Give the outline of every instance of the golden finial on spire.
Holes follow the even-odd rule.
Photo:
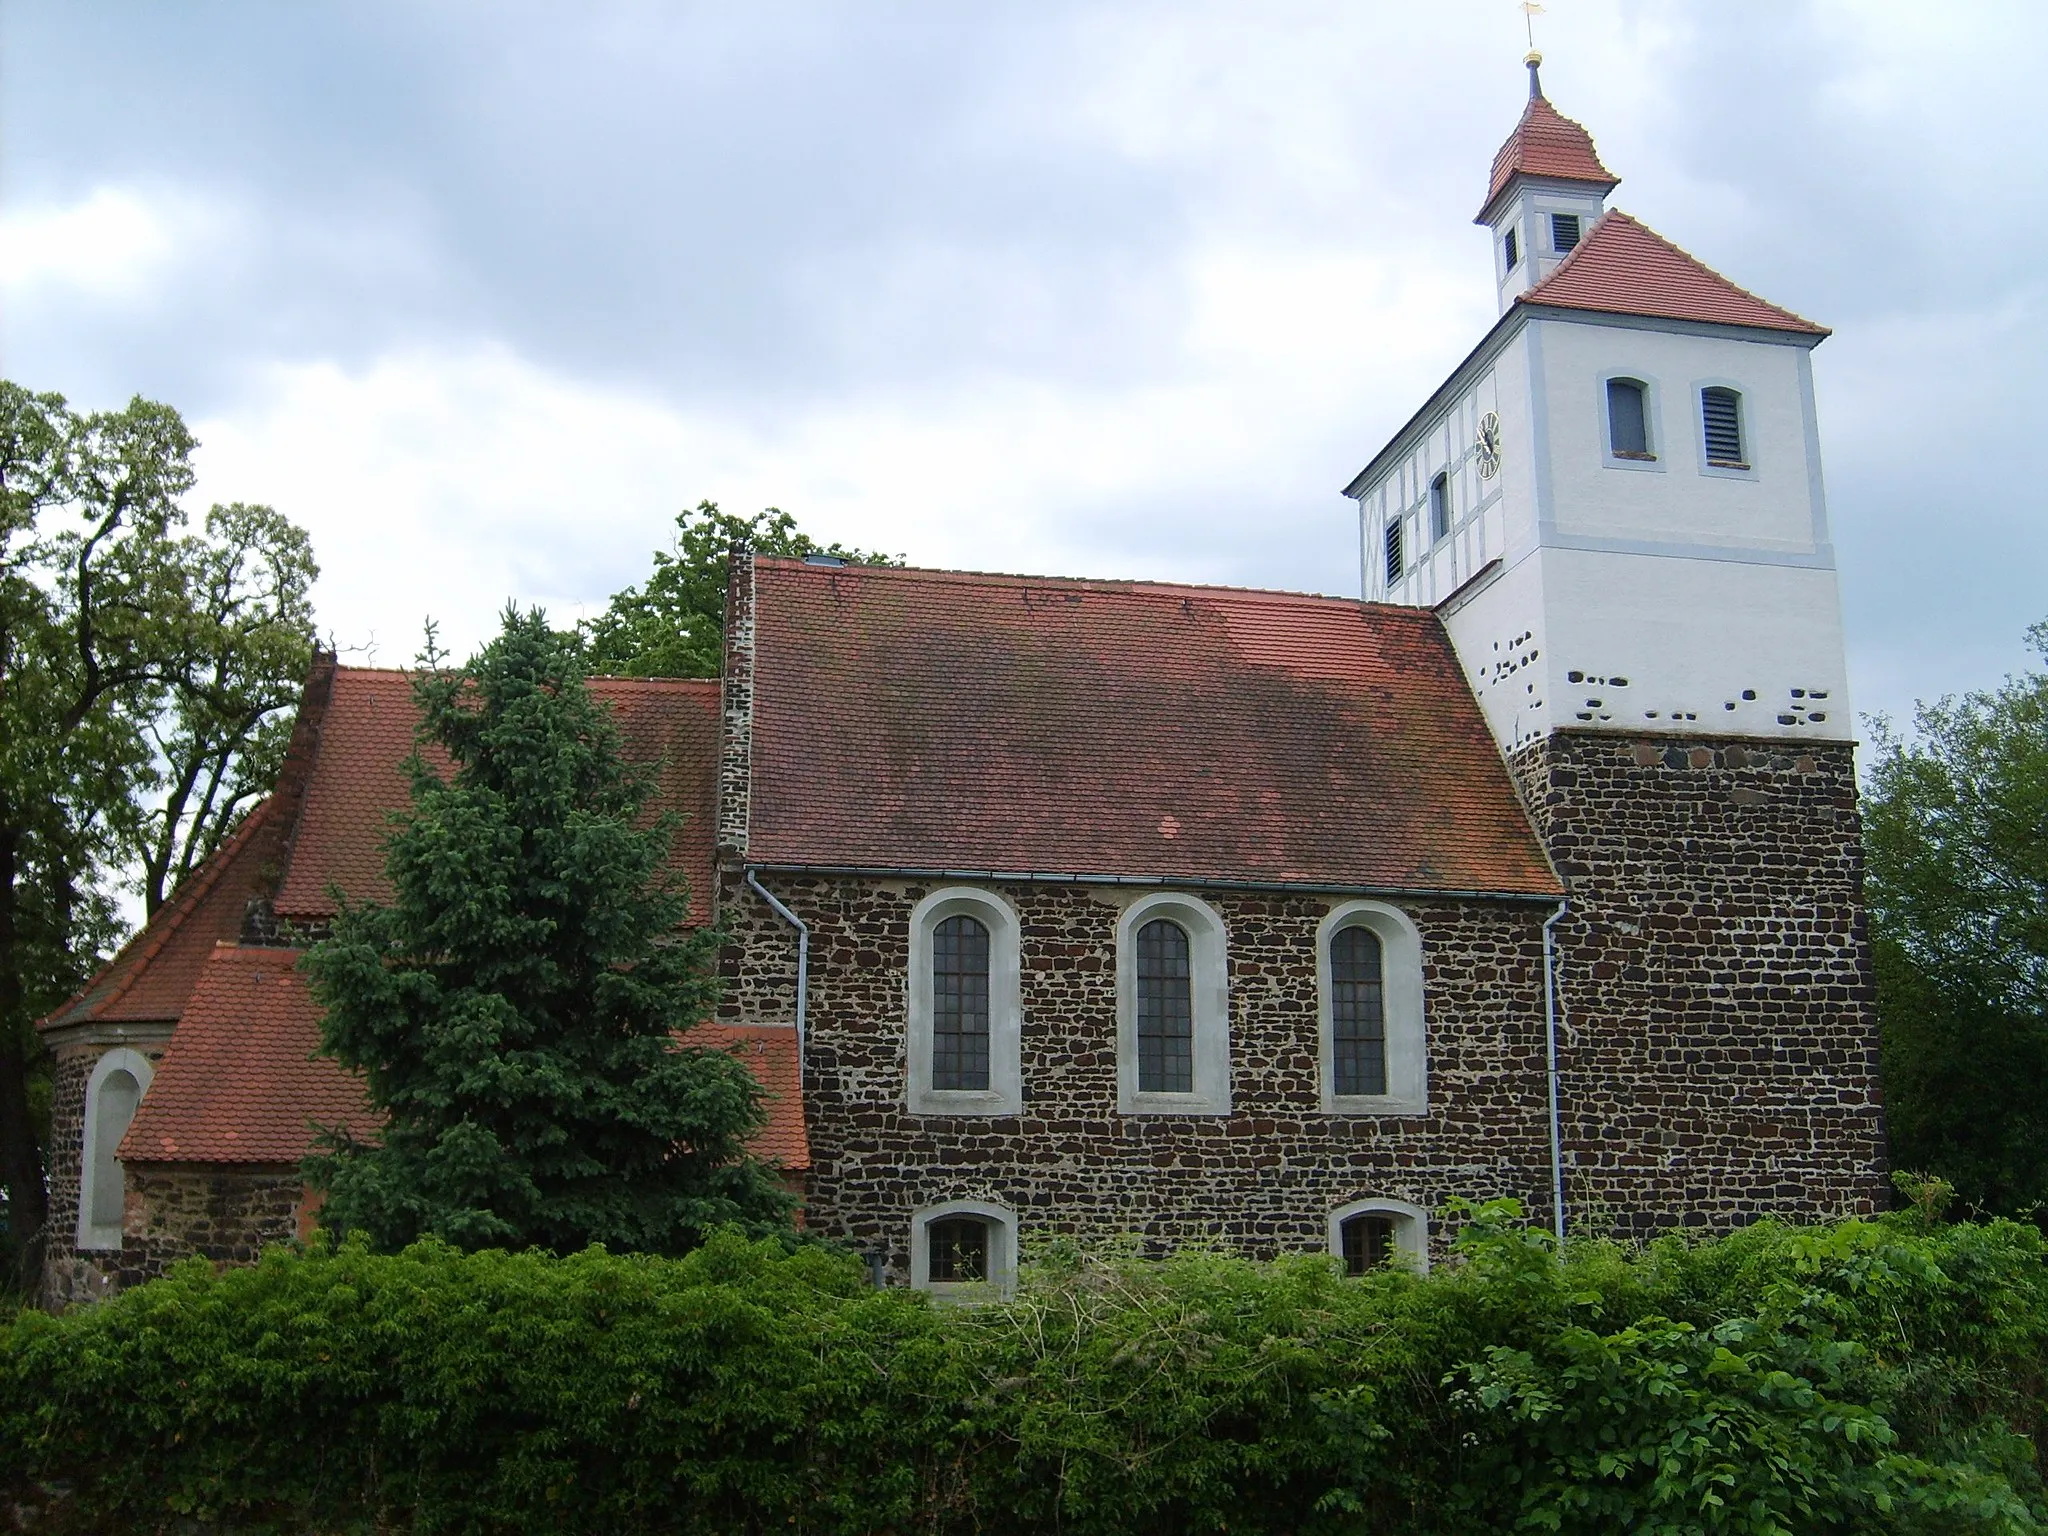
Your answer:
[[[1541,98],[1542,94],[1539,73],[1542,55],[1535,47],[1533,33],[1534,16],[1545,13],[1545,6],[1535,0],[1522,0],[1520,8],[1525,18],[1525,28],[1529,49],[1523,61],[1530,71],[1530,96],[1532,100]]]

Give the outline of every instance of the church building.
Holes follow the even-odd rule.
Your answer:
[[[1450,1202],[1511,1195],[1559,1231],[1631,1235],[1873,1211],[1886,1196],[1850,714],[1810,361],[1826,330],[1743,290],[1619,210],[1590,136],[1544,99],[1532,55],[1528,107],[1495,160],[1480,211],[1500,318],[1350,483],[1363,551],[1360,599],[1171,584],[866,567],[733,556],[720,680],[594,680],[684,830],[676,852],[699,920],[726,926],[721,1013],[688,1040],[738,1053],[761,1080],[770,1120],[755,1145],[802,1193],[805,1224],[867,1255],[881,1283],[1003,1288],[1041,1240],[1134,1235],[1151,1252],[1201,1242],[1256,1256],[1323,1250],[1352,1268],[1441,1256]],[[333,889],[373,899],[416,721],[406,677],[317,657],[276,792],[86,990],[42,1024],[56,1061],[48,1299],[85,1299],[195,1253],[235,1262],[306,1231],[313,1212],[298,1170],[318,1125],[376,1126],[358,1084],[324,1057],[296,949],[333,915]]]

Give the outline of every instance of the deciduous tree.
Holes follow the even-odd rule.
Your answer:
[[[2002,687],[1920,707],[1913,736],[1903,739],[1879,721],[1876,758],[1864,802],[1868,895],[1882,1034],[1886,1109],[1894,1166],[1939,1174],[1980,1211],[2041,1216],[2048,1207],[2048,671],[2009,678]],[[2036,649],[2048,659],[2048,623],[2030,632]]]
[[[151,912],[232,828],[273,775],[282,743],[281,713],[294,699],[311,651],[313,558],[306,535],[265,506],[216,506],[195,535],[179,502],[192,483],[193,438],[175,409],[137,397],[123,411],[77,414],[59,397],[0,381],[0,1175],[5,1177],[9,1234],[18,1251],[46,1214],[40,1135],[47,1085],[33,1023],[81,983],[122,932],[121,886],[130,882]]]
[[[581,627],[590,672],[622,676],[717,677],[723,661],[723,623],[729,553],[741,545],[763,555],[787,558],[827,555],[860,565],[895,565],[899,559],[817,542],[799,529],[791,515],[771,507],[748,519],[722,512],[715,503],[702,500],[694,510],[678,514],[674,549],[653,553],[654,571],[645,582],[617,593],[604,611]]]

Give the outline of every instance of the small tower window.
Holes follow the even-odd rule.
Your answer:
[[[1714,467],[1746,469],[1739,395],[1736,391],[1722,387],[1709,387],[1701,391],[1701,409],[1706,457],[1709,465]]]
[[[1391,588],[1399,583],[1405,571],[1405,560],[1401,519],[1397,517],[1387,523],[1384,536],[1384,560],[1387,585]]]
[[[1606,381],[1610,452],[1619,457],[1652,458],[1649,442],[1645,384],[1634,379],[1614,378]]]
[[[1552,214],[1550,218],[1554,250],[1561,254],[1575,249],[1581,238],[1581,217],[1576,214]]]
[[[1503,241],[1503,249],[1506,271],[1512,272],[1519,262],[1519,243],[1517,231],[1511,228],[1505,234]]]
[[[1451,528],[1451,496],[1447,472],[1440,472],[1430,481],[1429,494],[1432,542],[1440,541],[1448,536]]]

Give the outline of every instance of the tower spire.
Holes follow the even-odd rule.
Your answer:
[[[1532,48],[1525,56],[1524,61],[1529,73],[1529,96],[1532,101],[1545,99],[1541,87],[1539,71],[1542,60],[1542,54]]]

